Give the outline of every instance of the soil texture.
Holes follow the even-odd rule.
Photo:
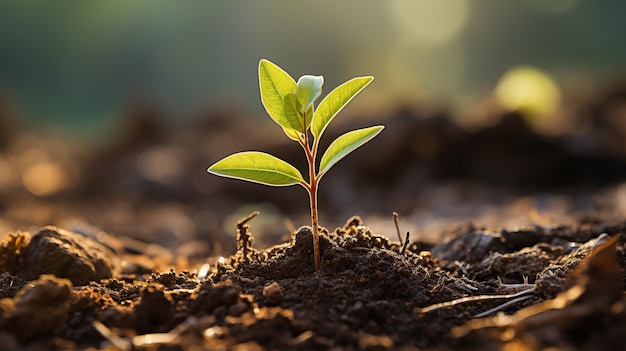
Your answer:
[[[342,227],[330,232],[323,229],[320,244],[323,262],[317,274],[312,266],[312,235],[310,227],[300,227],[286,243],[263,250],[253,249],[249,217],[239,222],[237,253],[193,270],[148,273],[147,262],[158,260],[125,248],[118,240],[106,235],[95,238],[53,227],[45,228],[33,235],[22,232],[8,234],[0,248],[0,293],[0,343],[2,350],[55,350],[79,349],[102,350],[373,350],[393,349],[412,350],[546,349],[608,350],[626,347],[625,277],[626,255],[623,236],[626,223],[580,223],[575,227],[535,228],[495,232],[467,226],[451,240],[431,246],[420,242],[400,243],[373,232],[354,216]]]

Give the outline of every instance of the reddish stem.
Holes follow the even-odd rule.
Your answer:
[[[299,140],[305,152],[307,158],[309,171],[309,184],[303,184],[309,194],[312,225],[313,244],[315,271],[317,273],[319,272],[320,260],[319,237],[318,228],[317,192],[318,182],[319,180],[315,172],[315,162],[317,147],[317,139],[314,143],[312,150],[309,141],[309,134],[306,125],[306,111],[303,115],[305,129],[304,138]]]
[[[319,272],[320,260],[319,238],[318,227],[318,222],[317,199],[317,180],[314,180],[311,185],[310,198],[310,204],[312,221],[313,241],[314,257],[315,269],[316,273]]]

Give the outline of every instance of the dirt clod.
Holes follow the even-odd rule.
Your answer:
[[[62,229],[54,227],[46,227],[37,233],[31,238],[29,243],[20,254],[20,265],[17,269],[16,275],[27,280],[35,279],[42,274],[53,274],[57,276],[70,279],[74,285],[84,285],[90,282],[112,277],[119,268],[118,258],[108,249],[93,239]]]
[[[61,327],[67,318],[70,307],[68,301],[71,293],[72,283],[66,279],[57,278],[51,275],[44,275],[39,279],[34,281],[27,285],[18,292],[14,299],[5,298],[0,301],[2,308],[2,316],[0,316],[0,329],[11,331],[20,341],[25,342],[38,337],[53,335],[55,331]]]

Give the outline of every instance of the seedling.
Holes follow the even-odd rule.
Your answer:
[[[298,184],[304,187],[309,194],[312,225],[315,269],[318,273],[320,263],[317,197],[319,182],[329,169],[348,154],[378,135],[385,126],[374,126],[345,133],[332,142],[321,158],[318,170],[316,171],[316,160],[320,139],[327,126],[344,107],[348,103],[374,79],[370,76],[353,78],[339,86],[327,95],[316,108],[315,101],[320,97],[324,80],[322,76],[303,75],[297,82],[286,72],[270,61],[263,59],[259,62],[259,80],[261,100],[265,109],[272,119],[281,126],[288,137],[301,145],[308,161],[308,183],[297,168],[282,160],[267,153],[255,151],[240,152],[229,156],[212,165],[207,171],[216,175],[249,181],[271,186],[289,186]]]

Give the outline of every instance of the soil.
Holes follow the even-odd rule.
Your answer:
[[[5,234],[0,243],[0,350],[607,350],[626,349],[626,182],[626,125],[618,121],[626,105],[626,85],[619,85],[570,111],[586,129],[585,133],[538,134],[521,115],[496,113],[489,124],[466,129],[445,112],[428,113],[413,107],[397,108],[384,123],[387,127],[378,147],[367,145],[329,175],[320,191],[322,227],[320,271],[314,272],[311,227],[294,228],[293,223],[307,223],[306,196],[301,190],[270,189],[207,175],[204,168],[229,152],[252,148],[267,151],[298,165],[301,151],[258,124],[259,133],[246,134],[252,122],[235,118],[233,110],[213,111],[184,128],[172,129],[158,118],[158,109],[138,103],[129,111],[130,124],[121,138],[102,149],[86,150],[55,138],[36,138],[19,130],[3,131],[0,147],[0,228]],[[34,165],[50,172],[33,180],[25,176]],[[391,219],[392,210],[401,213],[399,230]],[[359,120],[380,119],[375,116],[359,116]]]
[[[552,348],[585,350],[620,349],[626,346],[626,313],[624,295],[626,252],[623,237],[626,221],[610,225],[585,223],[577,227],[538,228],[496,233],[470,227],[452,240],[425,250],[416,241],[405,247],[371,231],[356,216],[334,232],[323,231],[321,238],[322,265],[316,274],[312,264],[312,236],[310,227],[303,227],[294,232],[290,241],[261,251],[250,246],[253,237],[248,224],[239,222],[239,249],[233,256],[196,271],[174,271],[145,274],[146,255],[114,251],[117,243],[97,240],[50,226],[31,236],[21,232],[9,234],[1,245],[0,313],[0,344],[3,350],[91,349],[122,350],[268,349],[283,350],[344,349],[348,350],[413,349],[462,350],[518,348],[523,350]]]

